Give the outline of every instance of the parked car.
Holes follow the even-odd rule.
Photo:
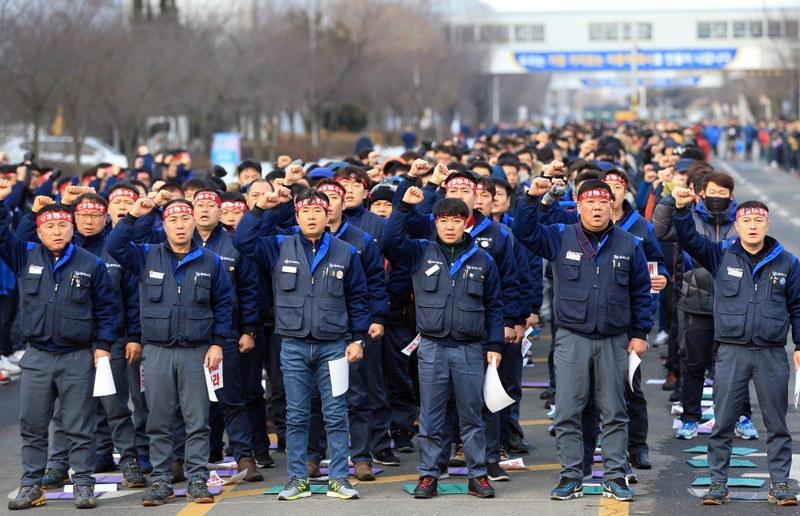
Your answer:
[[[56,136],[40,136],[39,151],[35,161],[41,164],[60,164],[75,165],[74,143],[72,137]],[[91,167],[103,163],[107,163],[125,168],[129,167],[127,157],[96,137],[86,137],[82,146],[80,163],[82,167]],[[23,161],[25,153],[33,151],[33,138],[16,137],[8,140],[0,145],[0,151],[7,152],[9,163],[19,163]]]

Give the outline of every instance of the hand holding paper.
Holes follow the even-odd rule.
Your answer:
[[[349,387],[349,365],[347,357],[345,356],[339,359],[328,361],[332,391],[332,396],[336,397],[346,393]]]
[[[800,370],[796,370],[795,374],[794,395],[794,406],[796,410],[798,407],[798,402],[800,399]]]
[[[508,396],[503,387],[497,369],[497,361],[493,360],[486,370],[483,389],[484,400],[487,407],[493,414],[514,403],[514,400]]]
[[[93,393],[93,397],[102,397],[116,394],[116,390],[110,364],[109,356],[101,356],[97,358],[96,371]]]
[[[206,383],[209,399],[212,402],[217,402],[218,400],[214,391],[223,387],[222,361],[221,360],[216,368],[210,368],[205,364],[203,365],[205,374]]]

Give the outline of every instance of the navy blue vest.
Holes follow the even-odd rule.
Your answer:
[[[558,256],[553,260],[555,321],[557,326],[579,333],[588,334],[598,332],[603,335],[612,336],[624,334],[628,329],[632,321],[630,303],[629,279],[637,238],[624,231],[612,229],[600,245],[598,262],[585,254],[591,249],[578,224],[565,226]]]
[[[760,346],[785,346],[789,326],[789,319],[786,300],[787,281],[793,258],[780,244],[776,245],[766,258],[753,267],[750,261],[737,241],[732,249],[727,249],[714,278],[714,288],[716,293],[716,304],[714,312],[715,330],[715,339],[721,342],[736,344],[754,344]]]
[[[93,277],[100,260],[92,254],[71,243],[62,258],[51,268],[51,260],[44,246],[35,244],[28,244],[29,251],[27,261],[24,268],[18,275],[18,280],[20,295],[20,330],[27,342],[34,344],[44,344],[52,340],[57,346],[74,349],[91,347],[95,337],[95,326],[93,316],[92,285]],[[60,269],[60,282],[56,283],[54,271]]]
[[[224,230],[222,226],[218,226],[209,237],[209,241],[204,244],[198,234],[196,234],[196,240],[200,246],[210,250],[217,254],[222,262],[223,267],[227,271],[230,282],[232,286],[232,329],[237,327],[239,323],[239,316],[237,292],[237,288],[236,267],[240,260],[240,254],[233,244],[233,237]]]
[[[423,336],[440,339],[449,336],[454,340],[474,342],[484,340],[486,335],[484,297],[484,276],[491,258],[473,244],[451,267],[448,256],[436,241],[428,241],[419,269],[412,274],[416,309],[417,331]]]
[[[220,259],[212,251],[197,247],[193,250],[177,265],[186,272],[182,284],[178,285],[172,268],[171,253],[168,242],[157,245],[152,245],[146,257],[144,270],[140,277],[140,301],[142,336],[142,345],[170,346],[176,344],[186,347],[210,344],[214,320],[211,305],[211,293],[212,277],[216,270],[216,261]]]
[[[344,279],[353,259],[357,259],[355,248],[325,232],[313,263],[309,264],[301,241],[303,237],[299,234],[288,236],[281,241],[279,258],[272,270],[275,313],[275,332],[283,336],[301,338],[313,337],[318,340],[331,341],[349,338],[347,309],[345,296]]]

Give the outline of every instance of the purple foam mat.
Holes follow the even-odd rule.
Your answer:
[[[122,484],[123,480],[123,475],[104,475],[95,477],[96,483],[117,484]]]
[[[214,495],[219,495],[222,491],[222,487],[216,486],[218,487],[210,487],[208,488],[210,493]],[[180,497],[185,497],[187,493],[187,489],[175,489],[174,492],[175,496]]]
[[[71,500],[75,498],[73,492],[53,491],[45,491],[45,499],[48,500],[60,499]],[[99,498],[104,492],[94,492],[94,497]]]
[[[449,467],[448,470],[449,475],[453,475],[464,476],[468,475],[468,468],[466,467]]]
[[[520,387],[527,388],[546,388],[550,387],[549,382],[522,382]]]
[[[602,479],[603,477],[604,471],[602,470],[593,470],[592,473],[591,477],[595,479]]]
[[[385,470],[381,468],[372,467],[371,469],[374,474],[378,474]],[[324,467],[323,466],[320,470],[321,474],[327,476],[328,474],[328,468]],[[349,475],[355,475],[355,468],[351,467],[350,469],[349,467]]]
[[[216,469],[217,474],[221,477],[231,477],[237,474],[239,470],[233,469]]]

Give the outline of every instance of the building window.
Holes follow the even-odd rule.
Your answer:
[[[503,25],[496,27],[496,41],[499,43],[505,43],[509,42],[510,38],[510,30],[509,26]]]
[[[518,25],[514,27],[514,33],[515,41],[520,42],[540,41],[544,41],[544,25]]]
[[[603,25],[598,23],[591,23],[589,29],[589,39],[593,41],[598,41],[603,39]]]
[[[605,35],[605,39],[610,41],[614,41],[618,40],[618,25],[615,23],[605,24],[604,31]]]
[[[798,20],[785,20],[785,37],[788,39],[798,39]]]
[[[697,35],[698,39],[709,39],[711,36],[711,24],[707,22],[699,22],[697,25]]]
[[[780,20],[769,20],[767,27],[767,34],[769,38],[777,38],[781,37],[782,33],[782,24]]]
[[[727,22],[714,22],[712,34],[715,39],[723,39],[727,38]]]
[[[652,23],[637,23],[637,40],[652,40]]]
[[[462,43],[475,43],[475,31],[474,26],[467,25],[465,26],[455,26],[455,41]]]
[[[733,38],[743,38],[747,37],[747,27],[746,22],[740,21],[735,21],[732,25],[732,34]]]
[[[763,37],[763,23],[760,21],[754,21],[749,23],[749,27],[750,37],[756,39]]]

